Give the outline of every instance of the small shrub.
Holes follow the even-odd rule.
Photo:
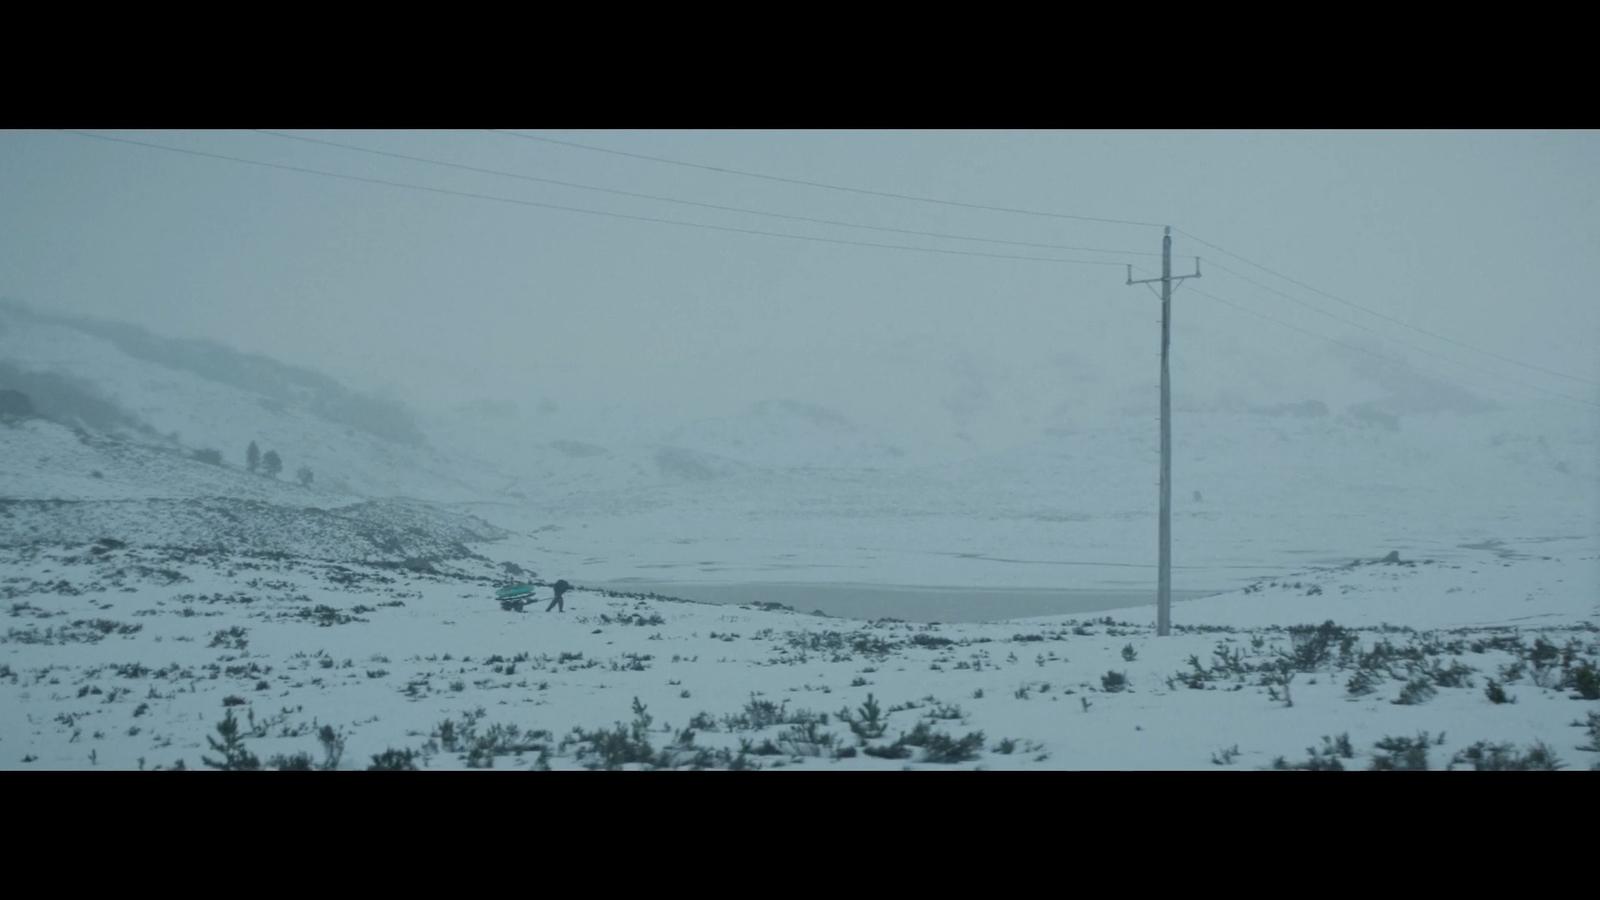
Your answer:
[[[1107,692],[1113,693],[1125,690],[1128,686],[1128,681],[1125,673],[1113,671],[1108,671],[1101,679],[1102,689]]]
[[[1576,727],[1586,727],[1586,732],[1590,740],[1588,745],[1580,745],[1577,749],[1587,752],[1600,752],[1600,711],[1592,711],[1587,714],[1587,723],[1575,722],[1571,723]]]
[[[1448,768],[1453,768],[1457,765],[1471,764],[1475,771],[1553,771],[1565,767],[1555,756],[1553,750],[1542,742],[1537,742],[1530,747],[1526,754],[1519,754],[1514,745],[1508,743],[1496,745],[1485,741],[1480,741],[1455,754],[1450,761]]]
[[[1349,759],[1354,758],[1355,753],[1347,731],[1335,739],[1328,736],[1323,736],[1323,746],[1322,751],[1324,755],[1335,755],[1342,758]]]
[[[779,737],[778,745],[791,755],[798,756],[821,756],[833,747],[836,737],[832,732],[820,731],[817,722],[813,721],[800,725],[793,725]]]
[[[208,767],[220,770],[257,770],[261,768],[260,760],[245,748],[238,723],[230,709],[226,712],[224,720],[216,724],[216,730],[221,737],[221,741],[208,735],[207,740],[212,750],[223,757],[219,761],[203,755],[202,762]]]
[[[587,733],[576,727],[570,740],[589,745],[578,749],[576,758],[591,760],[585,764],[587,768],[614,770],[633,763],[649,764],[656,755],[648,737],[653,718],[647,713],[647,709],[636,696],[633,700],[634,720],[630,727],[618,722],[612,730],[602,729]]]
[[[1125,661],[1132,662],[1136,660],[1137,656],[1137,651],[1130,642],[1122,648],[1121,653],[1122,657]]]
[[[1493,679],[1489,679],[1485,691],[1485,695],[1493,704],[1501,704],[1514,703],[1516,698],[1508,696],[1499,682]]]
[[[1423,771],[1428,769],[1428,748],[1430,744],[1429,734],[1422,732],[1416,738],[1394,737],[1386,737],[1375,743],[1376,750],[1381,752],[1374,752],[1370,768],[1374,771]],[[1443,734],[1438,740],[1442,742]]]
[[[418,755],[417,751],[410,749],[398,750],[389,748],[381,753],[373,755],[372,762],[368,767],[368,771],[417,771],[419,767],[414,763]]]
[[[925,722],[919,721],[910,733],[902,734],[896,743],[905,746],[923,748],[925,762],[946,764],[961,762],[976,758],[983,745],[983,732],[972,732],[958,739],[944,732],[934,730]]]
[[[921,748],[923,762],[939,764],[952,764],[975,759],[983,748],[984,737],[982,732],[972,732],[960,738],[932,729],[926,721],[919,721],[910,733],[903,733],[894,743],[886,746],[863,746],[863,752],[870,756],[887,759],[909,759],[912,755],[912,748]]]
[[[1346,691],[1353,696],[1363,696],[1374,692],[1382,680],[1380,676],[1367,669],[1357,669],[1346,682]]]
[[[747,738],[741,738],[740,755],[752,754],[758,756],[774,756],[783,755],[784,751],[770,739],[765,739],[758,745]]]
[[[1294,704],[1292,697],[1291,686],[1297,671],[1291,658],[1284,657],[1277,660],[1271,672],[1263,672],[1260,683],[1267,686],[1270,699],[1284,703],[1286,708],[1292,708]]]
[[[749,727],[757,730],[778,724],[784,719],[787,705],[787,700],[777,705],[771,701],[753,697],[747,703],[743,712],[749,723]]]
[[[1402,689],[1397,698],[1391,702],[1398,705],[1419,705],[1434,696],[1437,692],[1427,678],[1417,677],[1408,682]]]
[[[959,738],[955,738],[945,732],[933,732],[924,748],[924,761],[939,764],[953,764],[976,759],[983,747],[984,739],[983,731],[969,733]]]
[[[1231,765],[1240,754],[1239,748],[1236,744],[1229,748],[1218,751],[1212,754],[1211,761],[1214,765],[1222,766]]]
[[[1427,674],[1438,687],[1452,688],[1471,687],[1471,681],[1468,676],[1476,670],[1462,664],[1457,660],[1452,660],[1450,667],[1441,667],[1435,662]]]
[[[855,736],[862,741],[872,740],[881,738],[887,729],[887,723],[883,716],[880,706],[870,692],[866,700],[854,714],[847,706],[839,712],[838,718],[847,725]]]
[[[268,768],[281,771],[315,771],[311,755],[303,751],[290,756],[276,755],[269,759],[267,763]]]
[[[1303,763],[1290,764],[1281,756],[1274,760],[1272,768],[1276,770],[1315,771],[1345,771],[1345,766],[1341,760],[1354,758],[1354,751],[1347,732],[1336,738],[1323,735],[1321,748],[1307,747],[1308,759]]]
[[[209,646],[242,651],[246,649],[248,644],[247,637],[247,629],[237,626],[213,633]]]
[[[1574,699],[1595,700],[1600,700],[1600,668],[1588,659],[1578,661],[1576,666],[1572,667],[1567,676],[1563,681],[1563,686],[1572,688],[1577,692]]]
[[[337,770],[344,750],[345,742],[344,736],[329,725],[323,725],[320,729],[317,736],[324,753],[324,759],[318,768],[323,771],[332,771]]]

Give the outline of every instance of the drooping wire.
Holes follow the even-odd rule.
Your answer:
[[[495,129],[495,133],[570,147],[732,175],[851,193],[973,209],[1034,216],[1146,227],[1163,227],[1157,223],[1070,214],[973,203],[880,191],[791,178],[665,158],[513,131]]]
[[[1120,266],[1125,264],[1108,261],[1029,256],[901,245],[792,234],[598,210],[399,182],[391,180],[329,172],[311,168],[256,160],[62,128],[64,133],[178,153],[332,178],[438,194],[485,200],[514,205],[571,212],[612,218],[672,225],[732,233],[738,233],[822,243],[935,254],[1065,264]]]
[[[1445,337],[1336,296],[1273,270],[1205,240],[1187,231],[1174,227],[1175,231],[1203,245],[1297,286],[1337,302],[1449,344],[1499,360],[1551,375],[1568,379],[1599,388],[1600,383],[1521,361]]]
[[[1327,341],[1345,348],[1372,356],[1392,365],[1396,365],[1424,375],[1428,374],[1402,361],[1394,359],[1381,353],[1336,339],[1312,330],[1304,328],[1224,299],[1213,294],[1191,285],[1190,290],[1213,301],[1253,316],[1267,320],[1283,327]],[[1537,402],[1539,398],[1449,375],[1453,379],[1480,389]],[[1600,404],[1546,391],[1560,400],[1568,402],[1562,405],[1576,404],[1588,411],[1600,410]]]
[[[915,236],[1057,250],[1139,256],[1160,256],[1157,252],[1075,246],[972,236],[880,226],[758,210],[610,188],[514,172],[486,168],[354,145],[329,140],[256,128],[256,133],[364,153],[468,171],[621,196],[794,221]]]
[[[1587,401],[1524,382],[1475,366],[1451,358],[1421,347],[1394,338],[1374,328],[1337,316],[1301,299],[1243,275],[1218,263],[1212,262],[1212,268],[1219,269],[1255,286],[1271,292],[1344,324],[1367,331],[1397,345],[1475,372],[1532,390],[1583,403]]]

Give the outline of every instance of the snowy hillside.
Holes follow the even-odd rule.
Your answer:
[[[853,467],[872,468],[894,463],[907,455],[902,448],[880,442],[842,414],[824,407],[790,400],[774,400],[757,403],[740,415],[694,422],[672,429],[663,439],[670,445],[715,455],[726,455],[744,464],[774,468]]]
[[[16,500],[232,497],[267,504],[332,508],[375,497],[447,503],[513,534],[500,551],[521,564],[553,559],[585,581],[846,583],[1028,588],[1147,588],[1152,582],[1157,467],[1155,397],[1061,357],[997,368],[931,345],[842,347],[883,376],[860,385],[856,407],[774,397],[652,430],[644,419],[566,404],[467,403],[417,416],[410,432],[379,415],[381,436],[338,410],[365,409],[352,394],[317,375],[213,348],[6,308],[0,310],[0,375],[56,393],[105,422],[76,430],[33,419],[1,429],[0,491]],[[1594,533],[1600,509],[1596,422],[1560,408],[1498,408],[1455,387],[1372,359],[1308,356],[1294,383],[1256,388],[1218,362],[1176,406],[1174,478],[1175,583],[1180,590],[1225,590],[1262,575],[1394,549],[1446,558],[1461,544]],[[282,453],[285,471],[277,479],[243,471],[242,458],[250,441]],[[865,400],[921,382],[928,392],[898,397],[894,416]],[[826,360],[803,359],[792,365],[817,380],[843,370]],[[191,458],[206,448],[220,452],[220,466]],[[313,475],[309,486],[290,480],[302,465]]]
[[[364,402],[315,375],[203,345],[163,340],[120,326],[54,321],[8,305],[0,308],[0,370],[13,405],[0,420],[0,546],[36,547],[105,543],[109,546],[156,547],[189,554],[244,553],[430,568],[437,565],[482,565],[469,545],[500,540],[506,533],[474,518],[409,496],[482,496],[461,477],[503,482],[415,444],[405,429],[358,429],[338,420]],[[269,450],[282,446],[287,472],[249,471],[238,455],[205,452],[246,446],[254,440]],[[314,388],[296,409],[282,373]],[[256,393],[238,386],[253,379],[266,393]]]
[[[65,403],[86,399],[113,407],[126,422],[111,430],[97,423],[80,423],[74,407],[53,418],[149,445],[194,451],[215,450],[226,465],[243,468],[248,444],[279,453],[287,480],[304,467],[311,472],[313,490],[372,496],[426,493],[438,497],[468,497],[494,488],[501,480],[428,449],[414,426],[390,421],[404,413],[321,381],[313,374],[278,366],[313,383],[310,388],[280,379],[250,377],[250,368],[278,365],[195,342],[162,342],[149,336],[133,351],[95,331],[95,324],[40,316],[14,305],[0,305],[0,385],[37,393],[39,385],[69,385],[72,394]],[[204,366],[191,358],[204,352]]]
[[[930,391],[895,416],[776,394],[653,424],[608,412],[481,402],[415,415],[274,362],[196,349],[0,310],[0,474],[0,585],[9,619],[0,642],[0,762],[9,767],[200,768],[203,758],[273,766],[871,768],[963,765],[993,768],[1444,767],[1592,765],[1597,754],[1600,484],[1594,422],[1558,409],[1496,407],[1439,384],[1348,367],[1319,394],[1293,388],[1183,395],[1174,418],[1174,637],[1152,636],[1157,460],[1154,396],[1114,386],[1081,402],[1020,391],[1038,371],[965,366],[913,354],[884,364],[923,365]],[[723,606],[691,602],[705,585],[760,593],[770,584],[843,610],[870,587],[902,588],[906,621],[808,615],[768,601]],[[1094,593],[1100,612],[1003,620],[1000,591]],[[562,578],[580,585],[563,614],[502,609],[496,586]],[[247,471],[243,450],[252,441],[283,456],[282,474]],[[1088,397],[1095,378],[1052,363]]]

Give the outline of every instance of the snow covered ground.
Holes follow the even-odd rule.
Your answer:
[[[1154,638],[1149,607],[1107,615],[936,625],[819,617],[786,609],[702,604],[581,589],[569,595],[565,612],[502,610],[492,591],[507,575],[485,559],[427,571],[327,561],[123,546],[107,542],[0,550],[8,621],[0,646],[0,757],[9,768],[199,768],[205,759],[284,766],[325,764],[336,747],[339,768],[365,768],[378,762],[427,768],[647,767],[1208,769],[1301,766],[1474,766],[1470,757],[1584,769],[1600,764],[1600,615],[1592,587],[1600,557],[1586,541],[1481,546],[1454,563],[1403,558],[1306,571],[1226,594],[1176,605],[1177,634]],[[217,729],[238,723],[232,750]]]
[[[1342,382],[1338,402],[1180,404],[1176,415],[1174,636],[1152,635],[1156,478],[1154,410],[1050,415],[1006,432],[978,388],[956,409],[968,430],[924,442],[814,403],[778,399],[657,430],[606,427],[560,411],[509,415],[491,404],[425,418],[422,444],[343,427],[313,402],[277,399],[143,358],[68,325],[12,318],[0,323],[0,360],[20,372],[65,372],[146,426],[104,430],[15,416],[0,425],[0,765],[10,768],[202,768],[204,758],[276,765],[464,767],[1203,768],[1544,764],[1587,770],[1600,758],[1600,464],[1593,421],[1555,410],[1386,408]],[[559,578],[578,584],[565,612],[501,609],[493,590],[508,581]],[[239,463],[252,439],[317,473],[310,485],[248,472]],[[1069,605],[1090,596],[1114,599],[1089,613]],[[907,612],[882,619],[887,595]],[[221,465],[193,456],[220,447]]]

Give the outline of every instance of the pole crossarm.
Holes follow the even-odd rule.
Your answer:
[[[1201,278],[1200,263],[1200,258],[1195,256],[1195,272],[1191,274],[1170,276],[1170,280],[1160,277],[1136,280],[1132,278],[1132,264],[1127,265],[1127,285],[1157,283],[1167,280],[1175,282],[1191,278]]]

